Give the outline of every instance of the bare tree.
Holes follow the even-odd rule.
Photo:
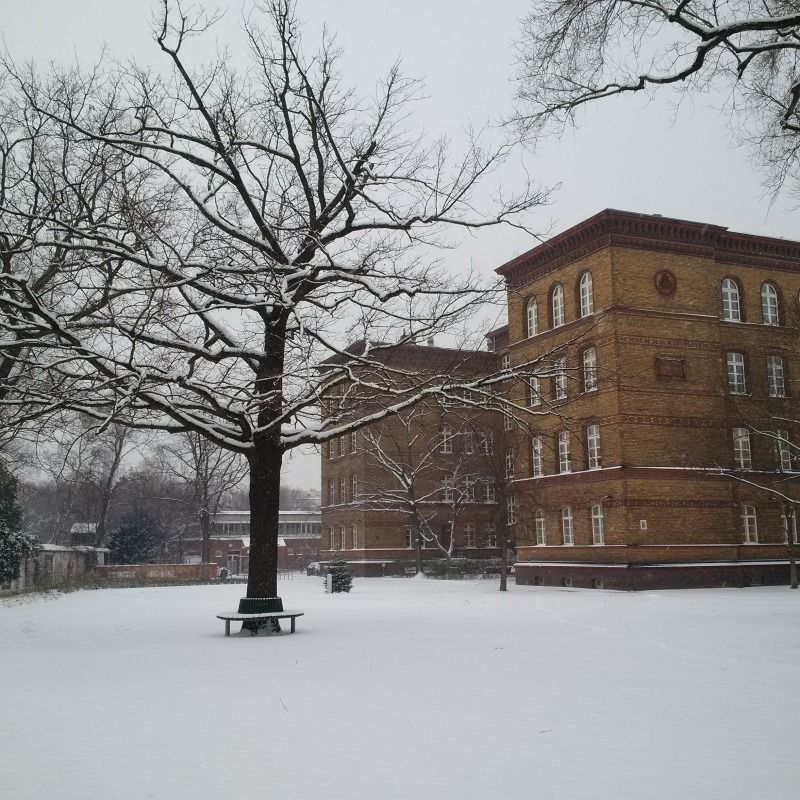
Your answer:
[[[367,429],[362,433],[360,446],[367,460],[366,478],[359,480],[356,507],[368,512],[386,512],[399,517],[411,531],[411,543],[416,553],[416,572],[422,573],[422,548],[434,547],[447,559],[452,558],[457,541],[455,534],[456,523],[483,487],[471,468],[476,449],[454,446],[464,441],[466,431],[453,427],[454,419],[438,406],[419,404],[413,408]],[[484,436],[494,435],[492,430],[484,430]]]
[[[280,469],[284,452],[298,445],[323,441],[415,404],[421,395],[412,388],[397,391],[391,404],[365,418],[346,421],[334,414],[318,419],[318,404],[325,387],[348,378],[351,363],[371,364],[371,349],[349,355],[336,371],[316,372],[315,363],[329,353],[340,353],[349,328],[381,332],[404,318],[414,336],[452,324],[487,293],[470,278],[449,277],[418,249],[442,241],[443,230],[517,221],[544,198],[531,186],[499,199],[490,215],[477,215],[473,208],[477,186],[512,152],[509,143],[489,150],[473,139],[458,159],[445,140],[430,142],[407,131],[407,115],[420,87],[393,67],[369,100],[345,88],[337,71],[338,51],[327,37],[315,55],[305,55],[291,1],[275,0],[258,5],[245,25],[251,61],[248,71],[237,74],[224,56],[196,70],[183,57],[187,41],[207,28],[204,18],[191,18],[165,0],[154,39],[172,69],[166,76],[132,65],[113,67],[101,63],[90,74],[54,69],[44,77],[6,61],[4,78],[34,117],[87,147],[118,158],[124,167],[106,196],[112,215],[66,220],[57,206],[45,214],[47,236],[26,239],[35,251],[51,252],[58,241],[76,264],[57,299],[38,292],[16,270],[3,276],[0,351],[29,377],[1,400],[5,413],[21,423],[67,407],[107,425],[124,413],[127,425],[176,433],[192,432],[247,459],[250,473],[251,545],[248,597],[272,597],[277,593],[277,542]],[[374,369],[360,384],[380,381]],[[17,337],[31,348],[21,354]]]
[[[774,502],[780,503],[790,570],[790,588],[797,589],[800,584],[798,577],[796,546],[798,538],[797,516],[800,503],[800,447],[796,441],[792,441],[787,428],[791,427],[796,430],[800,425],[800,420],[774,417],[769,420],[769,427],[743,423],[743,427],[734,429],[734,460],[733,469],[717,467],[718,473],[755,489]],[[751,451],[751,436],[758,443],[765,444],[768,451],[772,451],[778,470],[765,474],[764,470],[753,471]]]
[[[795,4],[774,0],[754,3],[749,0],[735,0],[723,4],[706,0],[533,0],[519,43],[520,75],[519,118],[528,128],[539,129],[549,120],[570,121],[579,107],[596,100],[672,86],[686,93],[719,88],[733,109],[745,112],[731,117],[741,138],[757,142],[778,187],[792,173],[797,178],[800,84],[797,55],[800,50],[800,11]]]
[[[210,544],[211,527],[225,495],[239,485],[247,474],[247,462],[239,452],[224,450],[196,432],[187,432],[174,437],[160,448],[162,470],[169,476],[190,487],[191,507],[192,516],[197,518],[202,538],[201,559],[203,563],[209,562],[211,557]]]

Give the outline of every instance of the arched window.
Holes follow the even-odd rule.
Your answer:
[[[585,392],[596,391],[598,386],[597,367],[597,359],[596,348],[593,346],[585,349],[582,353],[583,388]]]
[[[593,304],[593,290],[592,277],[591,273],[587,271],[581,277],[579,283],[580,317],[582,318],[593,314],[594,309]]]
[[[561,509],[562,527],[562,540],[564,545],[574,545],[573,516],[572,508],[568,506]]]
[[[601,460],[600,426],[596,424],[586,427],[587,459],[589,469],[598,469],[602,467]]]
[[[538,509],[535,514],[535,522],[536,544],[542,546],[546,545],[546,522],[545,513],[542,509]]]
[[[532,439],[531,452],[531,477],[541,477],[544,473],[543,448],[542,437],[535,437]]]
[[[775,286],[772,283],[766,282],[761,286],[761,298],[762,318],[763,324],[773,326],[779,325],[779,315],[778,292]]]
[[[722,319],[728,321],[742,321],[739,286],[734,279],[727,278],[722,281]]]
[[[592,540],[593,545],[602,545],[605,543],[604,534],[604,521],[603,506],[599,504],[591,506]]]
[[[557,284],[553,288],[551,294],[552,328],[556,328],[565,324],[564,293],[562,284]]]
[[[745,543],[758,543],[757,515],[756,507],[751,505],[742,505],[741,512],[742,525]]]
[[[535,297],[531,297],[528,301],[526,307],[526,336],[530,338],[538,334],[538,311],[537,302]]]

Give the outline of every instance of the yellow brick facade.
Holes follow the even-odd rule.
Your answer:
[[[757,483],[776,482],[797,494],[796,482],[779,470],[774,439],[756,432],[786,429],[793,443],[800,444],[796,348],[800,270],[800,244],[730,233],[724,228],[607,210],[500,268],[508,287],[508,338],[505,351],[513,368],[548,374],[539,383],[543,403],[519,416],[508,436],[515,458],[517,577],[520,582],[592,581],[631,588],[631,565],[649,565],[645,585],[705,585],[713,585],[759,578],[742,567],[744,561],[764,561],[763,578],[773,580],[778,573],[776,562],[786,558],[782,506],[763,491],[719,474],[734,467],[733,428],[749,429],[753,471],[742,474]],[[722,320],[722,283],[732,279],[738,288],[741,321]],[[761,291],[766,282],[778,289],[780,325],[763,324]],[[728,383],[728,352],[742,354],[747,391],[732,395]],[[786,397],[768,396],[767,358],[781,357]],[[582,353],[592,346],[596,354],[597,389],[586,390]],[[581,318],[579,281],[586,272],[591,274],[593,310]],[[565,324],[553,328],[553,289],[563,287]],[[558,398],[554,367],[560,358],[566,358],[566,399]],[[569,473],[559,471],[559,434],[568,435],[570,454]],[[543,476],[533,477],[532,439],[542,440]],[[599,426],[599,459],[589,463],[588,426]],[[519,380],[509,391],[517,406],[528,406],[526,384]],[[539,333],[529,337],[527,306],[536,297]],[[745,531],[744,506],[755,508],[757,532]],[[572,519],[572,544],[564,544],[565,513]],[[596,564],[617,565],[617,570],[595,570]],[[603,521],[592,526],[592,508]],[[736,566],[737,574],[725,570],[715,564]]]

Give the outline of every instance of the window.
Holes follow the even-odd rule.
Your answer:
[[[356,502],[358,495],[358,481],[356,475],[351,475],[351,501]]]
[[[544,474],[543,453],[543,443],[541,437],[533,437],[531,445],[531,477],[540,477]]]
[[[761,298],[762,318],[763,324],[773,326],[779,325],[779,316],[778,293],[776,288],[772,283],[766,282],[761,286]]]
[[[473,454],[475,450],[475,433],[472,431],[466,431],[464,434],[464,452],[467,454]]]
[[[554,382],[554,395],[556,400],[563,400],[567,398],[567,386],[566,357],[557,359],[554,365],[555,369]]]
[[[488,431],[480,434],[479,437],[479,449],[482,454],[491,455],[494,453],[494,431]]]
[[[542,546],[546,545],[546,520],[545,513],[542,509],[538,509],[535,513],[534,521],[535,523],[535,527],[536,545]]]
[[[599,425],[594,424],[587,427],[586,431],[588,466],[589,469],[601,469],[600,429]]]
[[[497,540],[496,529],[494,524],[488,524],[486,532],[486,546],[492,548],[497,547]]]
[[[337,549],[337,545],[336,540],[335,531],[334,527],[330,526],[328,530],[329,542],[329,549],[333,550]]]
[[[742,524],[745,543],[758,543],[757,520],[756,508],[751,505],[742,505]]]
[[[351,453],[357,453],[357,439],[358,435],[356,430],[350,432],[350,449]]]
[[[602,545],[605,543],[604,538],[604,519],[603,506],[599,504],[591,506],[592,545]]]
[[[533,297],[528,300],[526,307],[526,334],[528,338],[532,337],[538,334],[538,311],[536,299]]]
[[[587,271],[581,276],[579,284],[580,314],[581,318],[591,315],[593,312],[593,290],[592,277],[591,273]]]
[[[440,544],[446,548],[449,548],[452,541],[453,527],[453,522],[445,522],[440,527],[440,536],[439,540]]]
[[[340,482],[339,489],[340,493],[339,497],[340,503],[347,503],[347,481],[345,477],[341,477]]]
[[[448,454],[453,453],[453,430],[448,424],[441,427],[440,438],[441,443],[440,448],[440,452]]]
[[[409,549],[413,547],[414,542],[413,529],[412,527],[406,527],[404,530],[405,543],[405,547]]]
[[[506,508],[507,524],[512,525],[516,523],[516,501],[514,495],[509,495],[506,500]],[[495,544],[489,546],[496,546],[496,542]]]
[[[346,532],[345,526],[341,525],[339,529],[340,535],[341,549],[347,549],[346,538]]]
[[[736,469],[748,470],[752,468],[750,434],[748,428],[739,427],[733,428],[733,439],[734,465]]]
[[[501,358],[501,369],[506,370],[510,368],[510,354],[504,354]]]
[[[506,479],[510,479],[514,477],[514,455],[513,448],[507,448],[505,456],[505,475]]]
[[[792,535],[792,542],[796,544],[800,543],[798,540],[798,534],[796,513],[796,509],[793,507],[790,512],[787,520],[785,509],[782,515],[782,519],[784,532],[784,540],[788,542],[790,530]]]
[[[583,387],[585,392],[595,391],[598,385],[597,372],[597,356],[595,347],[589,347],[582,352],[582,365]]]
[[[767,385],[769,397],[785,397],[785,381],[783,357],[775,355],[770,355],[766,357]]]
[[[728,390],[730,394],[747,394],[744,354],[737,352],[729,352],[726,354],[727,364],[727,378]]]
[[[495,488],[494,484],[490,480],[486,480],[484,484],[484,502],[489,503],[493,503],[496,501],[495,492]]]
[[[570,435],[568,431],[561,431],[558,435],[559,473],[569,473],[571,470],[570,447]]]
[[[339,439],[339,455],[343,456],[347,454],[347,448],[348,438],[346,435],[342,435]]]
[[[476,527],[474,523],[466,523],[464,537],[464,546],[467,548],[476,548]]]
[[[551,297],[552,325],[553,328],[561,326],[565,324],[564,294],[561,283],[552,288]]]
[[[793,470],[792,461],[792,449],[789,437],[789,432],[786,430],[777,430],[775,441],[776,459],[778,467],[781,471],[790,472]]]
[[[476,496],[475,487],[476,481],[476,477],[473,475],[467,475],[465,478],[465,497],[468,502],[475,502]]]
[[[562,534],[563,545],[574,545],[573,514],[571,507],[568,506],[561,509]]]
[[[443,484],[443,498],[445,502],[455,502],[455,489],[453,485],[452,479],[446,478]]]
[[[513,419],[511,413],[507,411],[503,411],[503,427],[505,431],[510,431],[513,427]]]
[[[738,284],[732,278],[725,278],[722,283],[722,319],[726,321],[741,321],[740,293]]]
[[[358,540],[357,525],[351,525],[351,549],[358,549]]]
[[[328,505],[335,505],[335,482],[333,479],[329,479],[328,484]]]
[[[529,407],[536,407],[541,405],[542,400],[540,390],[540,379],[536,376],[531,376],[527,382],[527,395],[528,393],[527,402]]]
[[[328,460],[333,460],[335,455],[334,448],[335,444],[335,440],[331,440],[326,444],[327,450],[327,456]]]

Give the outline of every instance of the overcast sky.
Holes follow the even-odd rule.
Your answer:
[[[520,157],[502,178],[510,186],[527,171],[544,185],[560,184],[551,205],[529,220],[536,231],[556,233],[607,207],[708,222],[744,232],[796,238],[795,212],[789,202],[771,203],[747,150],[734,147],[725,121],[704,97],[684,102],[675,111],[675,96],[665,93],[652,102],[642,97],[612,100],[593,106],[581,116],[579,129],[544,143],[536,153]],[[469,2],[450,0],[298,0],[299,16],[307,21],[309,39],[326,23],[343,47],[345,80],[366,89],[399,57],[407,74],[424,79],[429,99],[415,107],[420,126],[435,134],[451,132],[457,137],[468,121],[479,126],[510,113],[513,94],[514,42],[527,0]],[[32,0],[22,3],[1,3],[0,25],[6,48],[16,60],[93,62],[104,45],[119,59],[135,58],[142,63],[159,63],[161,56],[150,37],[152,0]],[[448,259],[489,271],[537,243],[525,234],[506,228],[467,238]],[[206,7],[228,10],[212,36],[205,40],[209,49],[229,45],[235,61],[243,51],[239,27],[242,3],[224,1]],[[287,482],[319,487],[318,462],[304,457],[289,461]]]

